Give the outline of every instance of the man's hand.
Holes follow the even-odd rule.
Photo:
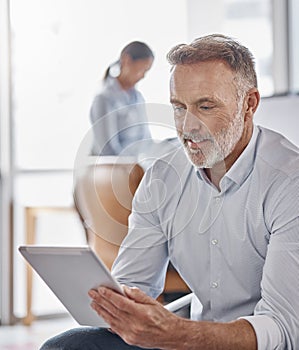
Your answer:
[[[257,345],[255,333],[251,325],[245,320],[239,320],[227,323],[207,322],[200,322],[188,320],[177,316],[169,312],[158,302],[148,296],[140,290],[136,288],[124,287],[125,296],[106,288],[101,287],[96,290],[90,290],[89,294],[92,299],[91,307],[111,326],[112,331],[119,335],[124,341],[131,345],[139,346],[145,348],[156,348],[170,350],[257,350]]]
[[[131,345],[140,346],[146,348],[163,347],[168,348],[168,343],[173,337],[177,329],[180,318],[169,312],[158,302],[147,295],[137,288],[131,288],[124,286],[124,291],[127,297],[124,296],[107,288],[100,287],[97,291],[93,290],[89,291],[89,296],[93,299],[91,306],[110,326],[112,331],[119,335],[124,341]]]

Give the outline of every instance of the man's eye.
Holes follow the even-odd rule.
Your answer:
[[[199,109],[205,110],[209,110],[213,108],[212,106],[203,105],[199,107],[201,108]]]
[[[173,106],[174,113],[177,115],[181,115],[185,114],[185,108],[181,106]]]

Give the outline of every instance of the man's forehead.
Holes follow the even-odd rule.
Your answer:
[[[181,80],[186,76],[190,76],[194,75],[198,76],[204,74],[217,75],[226,74],[227,76],[231,75],[231,76],[235,75],[231,68],[224,62],[220,60],[214,60],[212,61],[207,61],[199,62],[188,64],[177,64],[172,68],[171,73],[170,79],[172,80],[179,76]]]
[[[220,61],[202,62],[194,64],[184,64],[176,65],[172,71],[169,82],[170,86],[170,90],[172,94],[188,91],[192,93],[196,91],[200,91],[204,88],[211,89],[225,88],[225,86],[234,82],[235,78],[235,74],[227,65]]]

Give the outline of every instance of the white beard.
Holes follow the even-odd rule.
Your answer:
[[[182,143],[183,143],[186,154],[194,165],[199,168],[212,168],[215,164],[223,161],[233,150],[240,139],[243,133],[244,127],[244,119],[242,115],[241,110],[239,110],[236,115],[234,119],[229,123],[228,127],[222,129],[213,135],[212,135],[208,129],[208,136],[204,138],[209,140],[207,146],[203,146],[201,149],[191,149],[186,142],[186,139],[191,138],[196,140],[196,138],[200,139],[200,136],[196,136],[193,131],[192,135],[184,134],[179,135]]]

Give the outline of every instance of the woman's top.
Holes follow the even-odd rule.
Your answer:
[[[133,87],[128,90],[123,90],[116,78],[108,77],[104,82],[102,89],[95,97],[92,104],[90,112],[90,118],[93,130],[93,138],[92,155],[113,155],[136,156],[139,149],[138,142],[142,140],[150,140],[151,136],[146,115],[145,101],[141,93]]]

